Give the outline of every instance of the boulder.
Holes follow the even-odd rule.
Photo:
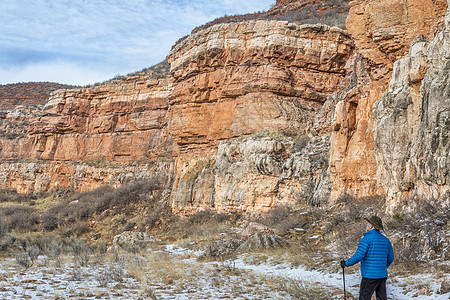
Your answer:
[[[266,226],[262,224],[254,222],[250,222],[246,228],[241,232],[242,239],[247,240],[252,236],[258,233],[260,234],[267,235],[272,235],[274,234],[273,230]]]
[[[223,239],[214,242],[206,247],[201,257],[204,258],[214,258],[228,256],[236,252],[236,250],[243,242],[242,240],[236,239]]]
[[[113,240],[113,247],[119,247],[129,252],[137,252],[145,248],[149,243],[158,241],[157,239],[151,236],[145,232],[137,232],[125,231],[120,234],[115,236]]]
[[[282,248],[287,246],[290,244],[286,240],[278,236],[270,234],[263,234],[257,233],[253,235],[237,249],[240,251],[261,250],[269,249]]]

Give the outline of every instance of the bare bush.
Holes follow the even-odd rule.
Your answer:
[[[298,22],[304,24],[318,24],[316,23],[324,24],[330,26],[334,26],[339,27],[345,29],[345,23],[349,10],[349,6],[346,0],[334,0],[320,3],[316,5],[310,5],[293,10],[288,11],[277,16],[276,19],[281,20],[286,20],[292,22]]]
[[[0,217],[3,221],[3,230],[6,232],[12,232],[13,230],[26,231],[33,231],[35,227],[38,223],[38,218],[36,214],[34,209],[30,207],[18,205],[11,205],[4,207],[0,208]]]
[[[107,211],[113,214],[118,213],[131,214],[133,210],[126,209],[131,205],[145,202],[147,207],[151,206],[155,202],[159,199],[162,190],[167,180],[166,176],[160,175],[156,175],[148,180],[133,182],[115,189],[109,186],[104,186],[92,191],[72,196],[64,199],[64,202],[51,208],[42,214],[40,219],[42,229],[49,231],[60,229],[66,237],[83,235],[91,230],[85,221],[96,215],[100,215]],[[148,195],[151,193],[153,201],[149,204]],[[130,221],[128,226],[135,227]]]
[[[146,221],[145,222],[149,229],[150,229],[154,228],[157,223],[161,218],[162,212],[163,214],[164,207],[159,207],[155,209],[146,217]]]
[[[41,224],[42,228],[46,231],[52,231],[58,228],[59,223],[58,218],[57,214],[56,216],[55,213],[56,209],[53,209],[53,208],[48,211],[42,214],[41,217]]]
[[[394,238],[393,243],[394,251],[396,255],[396,262],[397,268],[404,270],[411,270],[419,268],[423,264],[434,256],[438,256],[445,255],[444,251],[446,227],[450,219],[450,214],[448,210],[439,206],[440,201],[431,200],[413,199],[410,206],[413,208],[410,212],[400,211],[393,214],[386,224],[389,231],[394,231],[398,233],[399,238]]]
[[[40,249],[37,245],[32,243],[28,240],[21,240],[21,243],[17,243],[18,247],[16,247],[14,251],[15,251],[14,256],[18,264],[22,267],[27,269],[34,265],[34,264],[38,257],[40,253]],[[15,240],[17,242],[20,240]]]
[[[30,268],[33,264],[33,262],[30,258],[27,253],[19,253],[15,255],[15,258],[18,264],[22,267],[26,269]]]
[[[215,213],[209,210],[203,210],[205,211],[200,211],[188,217],[182,218],[176,216],[172,216],[170,232],[174,235],[179,236],[182,238],[208,238],[218,234],[222,231],[226,231],[230,223],[238,221],[239,215],[235,219],[231,219],[231,215],[222,213]]]
[[[302,281],[296,280],[288,280],[281,284],[283,290],[287,292],[293,299],[302,300],[329,300],[333,299],[331,295],[326,292],[324,288],[312,283],[306,283]]]
[[[82,241],[78,239],[72,239],[70,243],[70,247],[75,263],[80,266],[86,266],[89,264],[91,253],[92,255],[92,250],[87,244]]]
[[[120,263],[110,263],[106,265],[104,269],[99,271],[96,276],[96,279],[101,287],[107,287],[109,283],[114,282],[112,281],[118,282],[122,282],[125,274],[125,267],[123,263],[119,262]]]
[[[4,219],[0,219],[0,239],[1,241],[6,233],[6,227],[3,220]]]
[[[59,267],[61,264],[61,255],[63,254],[64,250],[64,246],[61,240],[57,239],[51,239],[44,243],[43,244],[43,250],[42,248],[43,254],[44,254],[49,258],[55,261],[56,265]]]
[[[159,300],[158,299],[155,290],[153,288],[146,286],[145,286],[143,290],[142,290],[140,294],[143,299]]]
[[[284,205],[279,205],[274,208],[267,213],[260,216],[256,220],[257,222],[267,226],[273,229],[277,233],[281,233],[296,226],[298,222],[299,216],[292,211],[291,207]]]
[[[4,251],[8,249],[13,245],[15,241],[15,237],[13,235],[9,234],[8,235],[4,235],[3,238],[0,239],[0,250]]]
[[[32,244],[28,246],[27,245],[26,252],[32,262],[34,263],[40,254],[41,251],[40,250],[38,246],[34,244]]]
[[[210,210],[202,210],[204,211],[200,211],[188,217],[187,222],[189,224],[194,225],[203,223],[211,219],[214,215],[214,213]]]
[[[18,202],[16,203],[31,202],[29,201],[34,200],[37,198],[33,195],[26,194],[22,194],[16,193],[18,192],[14,190],[10,190],[0,189],[0,202]]]

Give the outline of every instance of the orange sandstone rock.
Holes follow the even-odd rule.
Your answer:
[[[264,129],[300,134],[309,132],[314,126],[312,121],[328,96],[338,89],[340,82],[345,75],[344,65],[353,53],[353,44],[344,30],[318,25],[299,25],[282,21],[269,21],[255,20],[243,22],[220,24],[196,32],[176,45],[168,56],[174,81],[173,89],[170,97],[171,113],[169,125],[170,132],[182,151],[190,148],[216,146],[219,141],[234,138]]]
[[[330,151],[330,169],[333,186],[332,198],[336,199],[345,193],[360,197],[385,194],[384,184],[380,184],[377,174],[378,163],[375,155],[372,112],[375,102],[381,99],[383,93],[387,91],[393,67],[395,61],[407,55],[412,41],[417,35],[432,36],[443,19],[447,6],[446,0],[409,1],[404,0],[384,1],[366,1],[356,0],[350,2],[350,10],[346,24],[348,30],[354,39],[358,55],[361,59],[355,60],[355,70],[352,76],[353,80],[346,89],[350,90],[337,105]],[[423,77],[424,69],[411,76]]]

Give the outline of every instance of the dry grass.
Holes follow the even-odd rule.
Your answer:
[[[283,280],[280,284],[283,290],[285,290],[293,299],[302,300],[329,300],[333,299],[330,293],[326,291],[325,287],[323,287],[317,284],[311,283],[307,283],[302,281],[292,280]]]
[[[9,191],[0,191],[1,202],[0,209],[0,250],[6,250],[9,245],[8,239],[17,237],[19,240],[21,235],[33,232],[39,233],[52,232],[64,239],[91,235],[95,239],[101,238],[107,239],[126,230],[137,230],[144,231],[148,229],[147,216],[157,211],[160,218],[166,206],[160,204],[162,192],[166,185],[167,181],[166,177],[156,174],[153,178],[140,182],[134,182],[115,189],[108,186],[104,186],[90,192],[77,194],[67,190],[62,190],[40,195],[41,197],[19,195]],[[151,225],[154,226],[158,220],[153,220]]]
[[[186,248],[202,249],[204,245],[220,238],[237,236],[235,229],[247,223],[248,218],[238,214],[220,214],[207,210],[185,217],[174,216],[162,195],[161,181],[156,180],[145,183],[135,183],[116,189],[106,187],[88,193],[76,194],[69,191],[61,191],[34,199],[34,204],[30,206],[30,201],[12,193],[2,197],[10,197],[0,205],[0,250],[11,250],[11,254],[25,268],[34,268],[36,252],[47,255],[50,265],[61,266],[65,257],[71,257],[77,267],[106,265],[105,270],[97,279],[100,285],[106,286],[112,282],[119,281],[121,276],[130,276],[151,289],[141,292],[150,295],[154,292],[151,283],[165,288],[165,293],[184,293],[190,289],[199,290],[208,285],[218,287],[225,285],[239,290],[242,285],[251,294],[261,298],[274,291],[288,295],[306,294],[312,299],[318,297],[325,299],[330,296],[323,292],[324,287],[292,282],[284,285],[275,282],[264,287],[264,291],[257,291],[258,281],[265,279],[227,265],[220,261],[204,263],[183,261],[163,252],[144,253],[140,256],[128,254],[125,258],[114,257],[109,263],[103,260],[106,252],[106,243],[111,241],[114,236],[125,230],[146,231],[163,239],[171,237]],[[443,276],[450,271],[442,265],[429,264],[430,258],[446,259],[445,234],[449,227],[449,212],[423,203],[410,213],[398,212],[392,216],[384,214],[384,201],[380,198],[355,199],[347,195],[343,197],[332,207],[312,207],[305,204],[294,207],[280,206],[265,214],[255,216],[252,220],[262,223],[289,240],[291,246],[287,248],[267,250],[246,256],[249,263],[260,264],[265,262],[290,263],[295,266],[301,265],[309,269],[339,272],[338,258],[349,258],[355,251],[363,231],[364,217],[376,214],[382,218],[394,247],[396,259],[389,272],[394,275],[421,273],[433,266],[433,272]],[[111,261],[123,261],[123,267],[112,266]],[[357,272],[356,267],[348,271]],[[234,295],[232,288],[228,294]],[[120,270],[125,268],[127,275]],[[98,245],[92,243],[97,239]],[[89,239],[84,241],[80,237]]]
[[[200,242],[211,241],[217,239],[219,235],[224,233],[228,234],[232,229],[240,220],[242,216],[239,214],[234,214],[234,215],[222,213],[218,213],[208,210],[204,210],[187,217],[180,217],[174,216],[164,234],[174,237],[178,240],[179,243]]]
[[[448,229],[450,224],[447,210],[434,207],[428,202],[422,202],[415,210],[408,213],[397,213],[393,215],[385,215],[384,199],[375,197],[360,199],[355,199],[347,195],[340,199],[336,205],[330,208],[320,207],[316,208],[304,206],[299,209],[294,209],[287,207],[278,207],[266,214],[256,219],[260,223],[267,225],[286,238],[291,244],[290,248],[274,250],[260,254],[255,254],[254,261],[264,261],[268,257],[281,262],[289,262],[295,265],[302,265],[312,269],[322,269],[335,272],[339,271],[338,262],[340,258],[348,259],[354,252],[365,231],[365,217],[376,214],[381,217],[385,225],[385,229],[383,233],[389,237],[393,245],[396,258],[389,270],[394,275],[424,273],[432,267],[435,273],[447,273],[446,264],[440,263],[448,259],[448,249],[444,247],[449,238]],[[301,232],[292,228],[302,228]],[[350,272],[358,270],[354,267]]]

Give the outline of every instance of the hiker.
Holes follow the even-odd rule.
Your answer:
[[[354,265],[359,262],[361,262],[360,266],[362,278],[360,288],[359,300],[370,300],[374,292],[376,292],[376,300],[387,300],[386,289],[386,282],[388,275],[387,269],[392,263],[394,259],[394,255],[392,245],[388,238],[381,234],[379,230],[383,230],[382,220],[376,216],[372,216],[370,219],[363,218],[368,222],[366,228],[367,231],[360,241],[357,249],[353,256],[346,261],[341,258],[341,267],[344,268]]]

